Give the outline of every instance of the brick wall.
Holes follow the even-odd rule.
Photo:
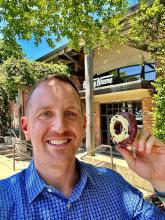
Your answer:
[[[18,129],[19,127],[19,113],[17,104],[15,102],[11,102],[10,104],[11,108],[12,120],[12,128],[14,129]]]
[[[16,102],[11,102],[11,106],[12,122],[12,128],[17,129],[19,128],[20,115],[24,115],[26,106],[27,99],[30,89],[30,88],[25,89],[27,90],[21,91],[20,90],[19,99],[16,104]]]
[[[142,99],[142,103],[143,115],[143,127],[146,131],[151,132],[152,130],[152,125],[153,121],[152,114],[152,108],[153,106],[152,101],[152,97],[147,97],[149,98]]]
[[[100,103],[94,103],[94,120],[95,134],[95,145],[97,146],[101,144],[101,136],[100,121]]]

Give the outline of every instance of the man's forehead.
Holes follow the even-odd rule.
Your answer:
[[[61,81],[57,79],[50,79],[52,80],[42,82],[36,87],[32,94],[33,97],[33,94],[37,95],[41,93],[50,92],[58,95],[59,94],[63,93],[65,90],[66,94],[65,92],[66,96],[69,92],[70,95],[74,95],[79,98],[77,92],[75,90],[69,83]]]
[[[29,107],[31,104],[32,101],[34,105],[36,102],[36,106],[38,106],[37,103],[39,104],[40,103],[46,101],[44,102],[48,101],[45,99],[44,101],[43,96],[47,94],[49,99],[49,95],[55,95],[57,98],[59,94],[59,98],[64,98],[68,96],[71,101],[71,97],[74,103],[78,103],[79,106],[79,103],[82,109],[80,98],[75,90],[69,83],[61,81],[57,79],[52,79],[50,80],[41,82],[33,91],[29,100],[27,104],[27,111],[29,111]],[[61,95],[62,93],[62,97]]]

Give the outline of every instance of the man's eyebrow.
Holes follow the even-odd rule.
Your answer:
[[[53,106],[44,106],[44,105],[40,107],[35,111],[46,110],[54,109],[56,108],[52,105]],[[66,107],[66,110],[69,109],[73,110],[71,109],[75,110],[79,110],[78,111],[80,110],[81,112],[81,108],[79,109],[80,108],[76,105],[70,105]]]
[[[53,107],[47,106],[42,106],[38,108],[37,107],[36,112],[42,111],[49,110]]]
[[[80,109],[76,107],[69,107],[65,110],[68,111],[76,111],[81,113],[81,107]]]

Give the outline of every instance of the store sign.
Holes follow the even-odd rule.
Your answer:
[[[108,85],[111,85],[112,83],[112,81],[113,75],[107,75],[109,76],[98,77],[93,79],[93,84],[94,88],[100,87]],[[83,81],[83,88],[84,90],[86,86],[86,82],[84,81]]]

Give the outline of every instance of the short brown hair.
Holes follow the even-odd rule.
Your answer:
[[[65,83],[67,83],[71,85],[74,90],[75,90],[77,94],[80,99],[80,103],[82,112],[83,112],[82,102],[81,101],[80,94],[78,90],[78,89],[74,83],[69,77],[68,75],[60,73],[59,74],[55,73],[57,74],[51,74],[43,77],[38,80],[36,84],[32,88],[29,94],[27,99],[26,112],[27,112],[28,105],[30,101],[30,99],[35,89],[43,82],[47,82],[52,80],[56,80],[56,79]]]

